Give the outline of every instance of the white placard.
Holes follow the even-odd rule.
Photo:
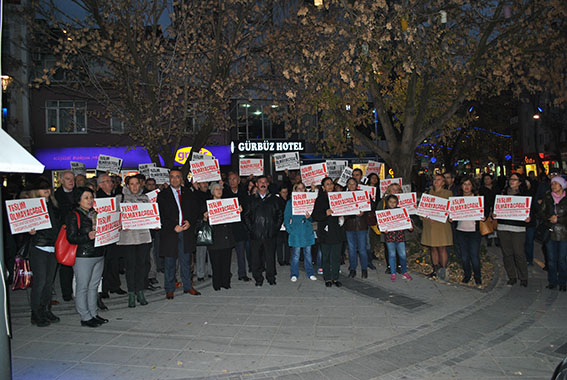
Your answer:
[[[404,184],[406,185],[402,185],[402,193],[411,193],[411,185],[409,184]]]
[[[160,185],[165,183],[169,184],[169,174],[170,170],[166,168],[156,167],[150,167],[148,168],[149,174],[149,178],[153,178],[156,182],[156,184]]]
[[[359,209],[359,211],[370,211],[371,209],[371,199],[370,201],[371,196],[369,192],[370,191],[355,191],[354,194],[356,195],[357,205]]]
[[[463,220],[468,221],[476,221],[481,220],[484,216],[484,196],[466,196],[461,197],[449,197],[450,204],[449,207],[449,218],[455,221]]]
[[[216,159],[215,158],[215,157],[211,155],[201,154],[202,153],[193,152],[191,161],[210,160]]]
[[[449,200],[444,198],[439,197],[423,193],[418,206],[417,213],[418,216],[426,217],[433,220],[443,223],[445,223],[448,217],[449,204]]]
[[[240,222],[241,220],[241,214],[239,210],[239,205],[238,198],[228,198],[224,199],[212,200],[207,200],[207,204],[208,218],[210,225],[213,225],[229,223]]]
[[[521,221],[525,221],[529,217],[532,199],[530,196],[518,196],[500,195],[496,195],[493,213],[496,219],[503,219]]]
[[[292,195],[292,215],[306,215],[306,213],[311,214],[313,210],[315,201],[319,193],[309,192],[293,192]]]
[[[191,170],[193,177],[193,181],[198,183],[203,182],[217,181],[221,179],[220,170],[218,160],[212,160],[190,161]]]
[[[332,178],[332,179],[336,179],[340,177],[344,169],[344,168],[348,167],[348,160],[327,160],[326,163],[327,164],[328,176]]]
[[[9,200],[5,201],[7,214],[12,235],[13,234],[32,231],[32,229],[39,230],[48,229],[52,227],[48,211],[46,200],[43,198],[30,198],[32,199]]]
[[[307,186],[312,186],[315,182],[318,186],[324,178],[328,177],[328,173],[327,168],[325,163],[317,163],[319,164],[305,165],[301,166],[300,170],[302,182]]]
[[[376,173],[379,177],[381,171],[382,163],[370,160],[367,165],[365,175],[367,176],[372,173]]]
[[[120,175],[120,171],[122,164],[123,159],[114,157],[100,154],[98,160],[96,170],[98,171],[114,173],[115,174]]]
[[[275,166],[275,171],[292,170],[296,170],[300,168],[300,157],[298,152],[292,152],[288,153],[282,153],[274,154]]]
[[[146,163],[144,164],[139,164],[138,167],[138,171],[142,174],[147,177],[149,177],[149,168],[152,167],[156,167],[156,163]]]
[[[408,211],[404,208],[395,208],[384,210],[376,211],[376,217],[379,229],[382,232],[390,232],[411,229],[412,225],[410,217]]]
[[[411,192],[409,193],[393,194],[397,196],[398,200],[398,207],[401,208],[405,208],[408,212],[411,215],[415,215],[417,212],[417,195],[415,192]]]
[[[402,178],[390,178],[386,179],[381,179],[380,182],[380,193],[383,198],[387,188],[393,183],[396,183],[402,186]]]
[[[377,188],[374,186],[370,186],[358,184],[357,189],[364,191],[366,191],[370,194],[372,201],[375,201],[376,199],[376,192]]]
[[[120,203],[122,229],[128,229],[132,230],[139,229],[148,229],[161,228],[161,223],[158,205],[157,203]]]
[[[343,170],[337,183],[341,186],[345,187],[349,178],[351,178],[353,173],[353,169],[349,167],[345,167]]]
[[[243,177],[252,175],[253,176],[260,176],[264,174],[264,170],[263,159],[239,159],[239,175]]]
[[[158,194],[160,191],[161,190],[157,189],[155,190],[154,190],[145,194],[147,196],[151,203],[153,203],[157,202],[157,198]]]
[[[336,192],[328,193],[329,201],[333,216],[358,215],[360,212],[355,192],[351,191],[346,192]]]
[[[80,175],[86,176],[86,168],[85,164],[81,162],[71,161],[70,162],[70,166],[72,171],[75,176]]]
[[[116,198],[112,197],[109,197],[105,198],[95,198],[94,200],[93,207],[97,214],[109,213],[118,211],[117,205]]]
[[[101,214],[97,214],[96,223],[95,247],[105,246],[116,242],[119,240],[121,227],[120,212],[114,212]]]

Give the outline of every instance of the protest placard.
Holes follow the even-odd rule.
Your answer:
[[[328,175],[330,177],[333,179],[339,178],[343,172],[344,168],[348,166],[348,160],[326,160]]]
[[[207,200],[207,207],[209,224],[212,225],[229,223],[240,222],[241,220],[241,214],[239,210],[239,205],[238,198],[225,198],[227,199]]]
[[[161,222],[157,203],[122,203],[120,205],[122,229],[129,229],[133,230],[138,229],[146,229],[161,228]]]
[[[328,177],[328,172],[325,163],[317,163],[319,164],[305,165],[301,166],[300,170],[302,182],[307,186],[312,186],[314,182],[316,185],[320,185],[323,178]]]
[[[476,221],[481,220],[484,216],[484,196],[465,196],[461,197],[449,197],[450,204],[449,207],[449,218],[455,221],[463,220],[466,221]]]
[[[51,228],[51,222],[47,208],[47,204],[45,198],[30,198],[32,199],[8,200],[5,203],[11,231],[14,234],[31,231],[32,229],[41,230]]]
[[[157,185],[160,185],[165,183],[169,184],[169,169],[160,167],[150,167],[149,169],[148,167],[149,174],[148,178],[152,178],[155,180]]]
[[[337,183],[341,186],[345,187],[348,180],[348,179],[352,177],[353,169],[349,167],[345,167],[343,170]]]
[[[109,213],[118,211],[117,205],[116,198],[112,197],[109,197],[105,198],[95,198],[94,200],[93,207],[97,214]]]
[[[157,198],[158,194],[160,191],[161,190],[157,189],[150,192],[146,193],[146,195],[150,201],[152,203],[153,203],[157,202]]]
[[[198,183],[203,182],[217,181],[221,179],[219,166],[218,161],[217,159],[212,160],[190,161],[191,170],[193,177],[193,181]]]
[[[532,199],[530,196],[518,196],[496,195],[493,213],[496,219],[503,219],[521,221],[525,221],[529,217]]]
[[[149,177],[149,168],[152,167],[156,167],[156,163],[147,163],[145,164],[139,164],[138,167],[138,171],[142,174],[147,177]]]
[[[298,152],[291,152],[287,153],[282,153],[274,154],[275,166],[275,171],[292,170],[296,170],[300,168],[300,157]]]
[[[264,172],[263,159],[239,159],[239,172],[240,176],[261,176]]]
[[[96,170],[98,171],[114,173],[115,174],[120,175],[120,171],[122,164],[123,159],[114,157],[100,154],[98,160]]]
[[[446,222],[448,216],[449,206],[449,200],[444,198],[439,197],[427,194],[422,194],[421,200],[420,200],[417,211],[417,215],[431,219],[442,223]]]
[[[372,201],[375,201],[376,199],[376,192],[377,188],[374,186],[370,186],[359,184],[357,187],[357,189],[364,191],[368,191],[368,192],[371,197]]]
[[[372,173],[376,173],[379,177],[381,171],[382,163],[370,160],[367,165],[365,175],[367,176]]]
[[[405,208],[396,208],[384,210],[376,211],[376,217],[379,229],[382,232],[390,232],[411,229],[412,225],[409,213]]]
[[[202,153],[193,152],[191,161],[210,160],[215,159],[215,157],[211,155],[201,154]]]
[[[292,192],[292,215],[304,215],[307,213],[311,214],[313,210],[315,201],[319,193],[309,192]]]
[[[404,184],[406,185],[402,185],[402,193],[411,193],[411,185],[409,184]]]
[[[370,201],[371,196],[369,192],[370,191],[364,190],[366,191],[355,191],[354,193],[356,196],[357,205],[359,209],[359,211],[370,211],[371,209],[371,199]]]
[[[119,240],[121,227],[120,212],[116,211],[115,212],[105,213],[97,215],[96,222],[95,247],[105,246],[116,242]]]
[[[402,178],[390,178],[386,179],[381,179],[380,182],[380,193],[383,197],[388,187],[389,186],[394,183],[399,184],[401,187],[402,185]]]
[[[405,208],[411,216],[417,213],[417,195],[414,191],[410,193],[406,193],[394,194],[397,196],[398,200],[398,207],[401,208]]]
[[[333,216],[358,215],[360,212],[355,192],[351,191],[345,192],[336,192],[328,193],[329,201]]]
[[[85,164],[81,162],[71,161],[70,160],[70,164],[71,170],[75,176],[80,175],[86,176],[86,168]]]

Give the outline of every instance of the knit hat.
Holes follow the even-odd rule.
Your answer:
[[[560,176],[557,176],[551,179],[552,184],[554,182],[560,183],[559,184],[563,187],[561,188],[566,189],[567,187],[567,182],[564,178]]]

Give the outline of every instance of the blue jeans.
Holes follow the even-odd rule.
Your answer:
[[[177,259],[179,259],[181,279],[183,284],[183,289],[186,290],[192,289],[191,276],[191,252],[184,252],[184,244],[183,233],[178,233],[178,257],[165,257],[165,263],[164,286],[166,292],[174,292],[176,288],[175,280],[176,266]]]
[[[358,265],[357,260],[357,250],[358,250],[360,257],[361,270],[367,270],[368,260],[366,246],[368,233],[365,229],[364,231],[346,231],[347,240],[349,251],[349,270],[356,270]]]
[[[526,257],[528,263],[533,263],[534,255],[534,240],[536,229],[535,225],[534,227],[526,227],[526,232],[525,245],[524,245]]]
[[[547,251],[548,283],[551,285],[566,285],[567,281],[567,241],[555,241],[549,240],[547,243]]]
[[[480,250],[481,236],[479,232],[467,232],[456,230],[456,243],[459,247],[459,251],[461,255],[462,263],[464,272],[464,276],[467,280],[471,278],[471,262],[472,264],[472,272],[476,281],[481,281],[481,271],[479,251]]]
[[[290,275],[298,277],[299,275],[299,261],[301,249],[303,248],[304,252],[304,266],[307,278],[314,275],[314,271],[312,263],[311,246],[306,247],[292,247],[292,254],[290,268]]]
[[[395,267],[396,269],[396,251],[399,259],[399,264],[401,267],[401,273],[403,274],[407,272],[407,266],[406,253],[405,242],[386,242],[388,253],[389,264],[392,269],[392,273],[396,272]]]
[[[317,268],[322,270],[322,253],[321,246],[319,243],[317,246],[317,258],[316,262]]]

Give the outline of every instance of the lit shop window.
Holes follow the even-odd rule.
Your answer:
[[[62,101],[46,101],[46,132],[52,134],[58,133],[65,134],[82,134],[87,133],[86,101],[73,101],[66,100]]]

